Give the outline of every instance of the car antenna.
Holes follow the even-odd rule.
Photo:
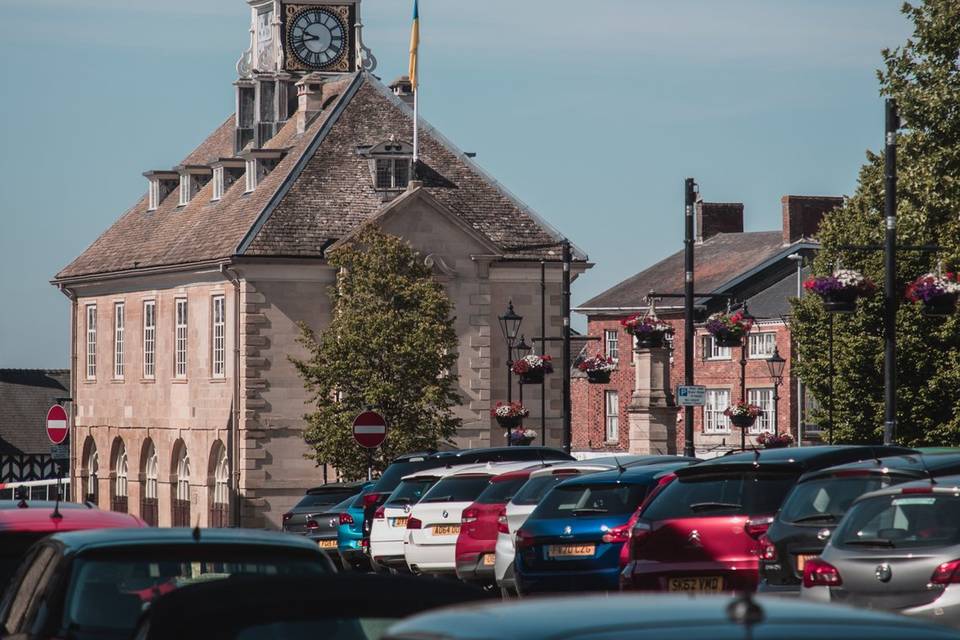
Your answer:
[[[760,455],[760,451],[755,447],[753,447],[754,458],[753,462],[753,466],[757,469],[760,465],[759,461]]]
[[[201,530],[199,524],[200,518],[198,513],[197,521],[195,526],[192,531],[192,536],[194,541],[198,543],[200,542],[201,534]]]
[[[917,457],[924,471],[927,475],[930,481],[931,487],[937,484],[934,476],[926,465],[923,454],[919,454]]]
[[[870,450],[874,458],[874,460],[877,464],[878,466],[882,466],[883,463],[882,463],[881,459],[877,453],[875,447],[871,445]]]
[[[621,464],[617,456],[614,456],[613,458],[619,472],[619,475],[621,475],[627,470],[626,467]]]

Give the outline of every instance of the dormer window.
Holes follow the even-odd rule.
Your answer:
[[[384,200],[390,199],[407,188],[411,177],[413,148],[410,143],[391,139],[367,148],[361,148],[357,151],[369,160],[371,173],[375,189],[382,194]]]
[[[167,196],[176,188],[179,183],[180,177],[178,172],[172,171],[161,171],[148,171],[143,174],[148,180],[148,203],[147,210],[152,211],[156,210]]]
[[[246,161],[240,158],[222,158],[211,164],[213,172],[213,190],[212,201],[220,200],[232,185],[237,180],[244,174],[246,166]]]
[[[209,181],[212,176],[212,170],[209,166],[203,165],[184,165],[178,168],[179,172],[179,178],[180,194],[178,206],[184,206],[189,203],[192,199]]]
[[[376,159],[376,190],[402,190],[406,188],[409,182],[410,163],[410,159]]]
[[[246,165],[245,174],[246,179],[245,190],[246,194],[254,191],[261,181],[279,164],[286,152],[281,149],[252,149],[239,154],[245,161]]]

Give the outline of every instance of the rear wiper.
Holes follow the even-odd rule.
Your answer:
[[[862,539],[845,540],[840,544],[855,546],[870,546],[894,548],[896,545],[892,540],[880,538],[866,538]]]
[[[572,510],[572,512],[575,516],[581,513],[608,513],[609,511],[608,509],[598,508],[588,508],[580,508]]]
[[[690,509],[694,512],[718,509],[738,508],[742,508],[741,504],[721,502],[703,502],[690,505]]]
[[[432,497],[428,500],[422,500],[426,503],[443,502],[447,502],[452,501],[452,496],[448,495],[449,496],[440,496]]]
[[[808,522],[834,522],[838,519],[836,515],[828,513],[823,513],[821,514],[813,514],[799,518],[790,522],[790,524],[798,524]]]
[[[389,502],[389,504],[407,504],[411,502],[411,499],[406,497],[399,497]]]

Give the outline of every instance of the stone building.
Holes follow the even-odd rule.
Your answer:
[[[823,215],[843,202],[841,198],[788,195],[781,199],[783,225],[780,231],[743,232],[743,204],[699,202],[696,209],[695,288],[697,293],[729,295],[737,302],[745,301],[756,321],[747,341],[745,379],[748,401],[760,406],[764,412],[747,434],[748,446],[754,444],[754,437],[764,431],[788,431],[798,437],[798,384],[791,372],[792,346],[787,322],[790,311],[789,298],[797,295],[802,266],[818,247],[814,235]],[[649,267],[574,309],[588,316],[588,335],[601,338],[598,350],[619,361],[608,385],[589,384],[585,377],[578,377],[573,384],[573,442],[576,451],[646,451],[647,444],[631,437],[628,408],[635,390],[635,361],[632,338],[621,326],[621,320],[635,313],[649,312],[648,293],[683,293],[684,255],[682,250]],[[741,433],[721,412],[740,397],[741,349],[716,346],[702,324],[709,314],[724,308],[724,297],[695,299],[696,311],[694,368],[695,384],[707,386],[707,406],[695,409],[695,450],[699,456],[713,456],[741,445]],[[668,342],[671,391],[684,381],[684,327],[682,298],[663,298],[656,303],[656,314],[676,329],[672,341]],[[774,386],[765,361],[775,350],[787,361],[775,413],[774,408]],[[676,411],[676,451],[683,451],[683,412]],[[815,425],[805,425],[805,437],[815,436]]]
[[[421,122],[419,164],[412,161],[411,85],[403,78],[386,87],[372,72],[376,61],[361,41],[360,0],[329,2],[251,0],[251,46],[238,63],[236,112],[174,167],[146,171],[147,193],[52,281],[72,302],[73,439],[74,481],[93,500],[142,515],[152,523],[279,527],[282,513],[323,476],[305,455],[303,436],[306,392],[287,356],[306,355],[296,339],[301,320],[319,332],[328,323],[334,270],[325,261],[325,251],[364,224],[373,224],[410,242],[445,285],[453,301],[460,346],[458,368],[463,426],[455,441],[462,446],[498,444],[504,437],[488,416],[492,401],[506,396],[506,373],[497,320],[511,299],[532,333],[539,331],[540,262],[547,261],[547,329],[560,327],[560,234],[496,182],[438,132]],[[561,404],[558,380],[546,387],[548,411],[557,416]],[[559,420],[552,420],[548,442],[559,443]],[[587,267],[585,256],[577,251],[574,276]]]

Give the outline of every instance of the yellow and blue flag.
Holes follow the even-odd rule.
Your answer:
[[[410,44],[409,72],[408,73],[412,88],[415,91],[418,85],[418,50],[420,37],[419,36],[419,23],[418,0],[414,0],[413,19]]]

